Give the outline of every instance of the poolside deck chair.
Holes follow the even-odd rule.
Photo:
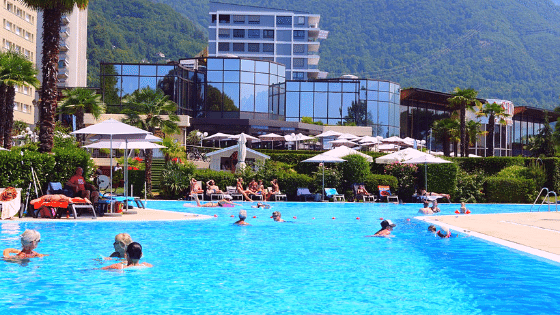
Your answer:
[[[243,195],[237,192],[237,190],[235,186],[226,186],[226,188],[227,194],[232,196],[232,200],[239,200],[243,201],[244,199]]]
[[[277,194],[273,194],[272,196],[274,197],[274,201],[287,201],[287,195],[282,193],[280,190]],[[268,191],[270,192],[272,191],[272,187],[268,187]]]
[[[353,189],[355,197],[354,199],[357,200],[361,199],[364,202],[375,202],[377,199],[375,195],[371,194],[367,195],[358,193],[360,186],[366,186],[362,183],[360,184],[353,184]]]
[[[258,200],[263,201],[264,199],[263,195],[261,194],[250,194],[249,197],[253,200]]]
[[[224,193],[209,193],[207,189],[206,194],[206,195],[211,201],[214,200],[222,200],[224,197]]]
[[[49,182],[47,188],[46,194],[49,195],[58,194],[62,194],[69,197],[74,197],[74,192],[70,189],[62,187],[64,186],[59,182]]]
[[[308,188],[303,188],[299,187],[301,188],[297,188],[297,194],[296,192],[297,197],[301,200],[307,201],[308,199],[315,200],[315,194],[312,194],[309,190]]]
[[[59,209],[67,209],[71,210],[75,220],[78,216],[78,212],[80,212],[83,210],[88,210],[92,212],[94,218],[97,218],[96,212],[92,204],[88,202],[81,198],[77,198],[67,197],[71,200],[66,200],[54,199],[54,196],[47,198],[50,195],[41,196],[41,200],[33,205],[35,210],[37,210],[44,206],[57,209],[56,212],[59,218],[60,216]]]
[[[0,196],[4,194],[6,201],[0,201],[1,218],[2,220],[9,219],[15,216],[19,212],[22,207],[21,198],[21,194],[22,188],[15,188],[16,194],[15,196],[8,196],[10,189],[5,194],[4,192],[8,188],[0,188]]]
[[[379,197],[381,201],[391,202],[391,201],[395,202],[399,202],[398,196],[391,193],[390,186],[385,186],[379,185],[378,187],[379,193]]]
[[[344,194],[339,194],[336,189],[337,188],[325,188],[325,196],[330,199],[333,199],[334,202],[341,201],[346,201],[345,198]]]

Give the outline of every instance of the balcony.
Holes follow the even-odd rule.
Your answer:
[[[59,72],[57,78],[60,79],[64,79],[62,80],[68,79],[69,75],[68,74],[68,70],[59,70]]]
[[[316,65],[314,66],[318,65],[320,58],[320,56],[316,55],[308,55],[308,64],[309,66]]]
[[[64,25],[66,25],[70,23],[70,20],[68,16],[67,15],[63,15],[61,18],[61,23]]]
[[[69,29],[67,28],[62,28],[60,32],[60,37],[64,39],[69,37]]]
[[[68,44],[64,43],[66,42],[61,42],[59,48],[61,52],[65,52],[69,50],[69,48]]]

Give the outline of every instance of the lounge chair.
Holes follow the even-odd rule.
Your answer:
[[[379,185],[378,187],[379,193],[379,197],[381,201],[391,202],[391,201],[395,202],[399,202],[398,196],[391,193],[390,186],[385,186]]]
[[[9,192],[11,194],[9,189],[5,194],[4,192],[8,188],[0,188],[0,196],[5,195],[6,199],[10,199],[10,200],[3,201],[0,200],[1,220],[9,219],[13,217],[20,212],[22,206],[21,199],[21,194],[22,188],[15,188],[16,196],[8,196]]]
[[[353,189],[355,197],[355,200],[362,199],[364,203],[365,202],[375,202],[377,199],[375,195],[371,194],[366,195],[358,192],[360,186],[366,186],[363,184],[353,184]]]
[[[228,195],[232,196],[232,199],[235,200],[239,200],[243,201],[244,199],[243,195],[237,192],[237,190],[235,186],[226,186],[226,190]]]
[[[310,200],[315,200],[315,194],[312,194],[309,190],[308,188],[297,188],[297,197],[301,200],[307,201],[308,198],[312,199]]]
[[[271,195],[274,197],[274,201],[287,201],[287,195],[282,193],[279,191],[278,193]],[[268,187],[268,192],[272,192],[272,187]]]
[[[206,195],[211,201],[214,200],[222,200],[224,197],[224,193],[215,193],[213,192],[211,193],[210,194],[208,190],[206,191]]]
[[[60,213],[57,209],[67,209],[71,210],[75,220],[78,216],[78,211],[81,212],[81,210],[90,210],[92,213],[94,218],[98,218],[97,217],[95,210],[92,204],[87,202],[86,199],[75,197],[70,197],[64,196],[62,200],[58,195],[63,195],[61,194],[53,195],[46,195],[39,198],[37,200],[33,205],[34,209],[37,210],[43,206],[53,208],[57,208],[56,215],[60,218]]]
[[[336,189],[337,188],[325,188],[325,196],[330,199],[333,199],[333,201],[345,201],[345,197],[344,194],[339,194]]]

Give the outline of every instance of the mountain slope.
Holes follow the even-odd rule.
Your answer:
[[[155,63],[193,56],[205,48],[207,44],[207,32],[199,26],[193,23],[166,5],[162,4],[154,4],[146,0],[130,0],[118,2],[106,0],[96,0],[90,2],[88,10],[88,86],[99,86],[99,62],[144,62]],[[160,52],[166,57],[160,57]]]
[[[245,0],[229,1],[225,2],[304,11],[321,14],[320,28],[330,31],[329,38],[322,42],[319,69],[330,72],[329,76],[334,77],[349,73],[374,79],[387,79],[400,83],[402,87],[417,87],[447,92],[458,86],[462,88],[472,87],[479,91],[479,97],[508,99],[519,105],[552,108],[559,105],[560,85],[560,33],[560,8],[550,0],[461,0],[457,1],[435,0],[344,0]],[[208,0],[151,0],[168,4],[183,15],[205,27],[208,23]]]

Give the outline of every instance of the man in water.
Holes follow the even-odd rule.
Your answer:
[[[418,213],[425,214],[434,214],[433,210],[429,207],[429,203],[426,199],[423,203],[423,208],[421,208],[418,212]]]
[[[274,221],[279,222],[284,222],[286,221],[281,218],[281,213],[279,211],[275,211],[272,213],[272,217]]]
[[[239,220],[234,223],[236,225],[250,225],[249,223],[245,222],[246,217],[247,219],[247,214],[246,210],[240,210],[239,215]]]
[[[127,247],[125,256],[127,260],[126,262],[121,262],[108,266],[101,268],[105,270],[112,269],[123,269],[133,267],[152,267],[152,265],[148,263],[140,263],[139,261],[143,255],[142,252],[142,246],[136,242],[131,242]]]
[[[391,232],[396,225],[390,220],[384,220],[380,223],[382,228],[373,235],[372,235],[366,237],[388,237],[392,236],[391,233]]]

